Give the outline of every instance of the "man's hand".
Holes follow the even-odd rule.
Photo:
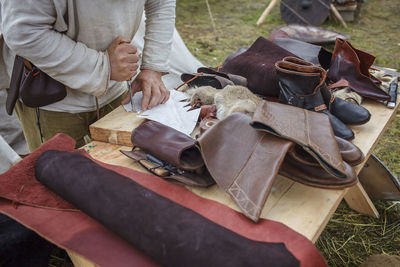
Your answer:
[[[137,54],[137,48],[131,44],[130,45],[130,40],[124,38],[119,35],[110,45],[107,50],[109,57],[111,69],[111,80],[120,81],[124,81],[128,80],[133,77],[137,73],[138,65],[139,58]]]
[[[133,95],[137,92],[142,91],[143,92],[143,96],[141,109],[144,111],[152,108],[162,103],[165,103],[169,98],[170,92],[166,88],[161,78],[161,73],[156,71],[144,69],[139,74],[132,83],[131,88]],[[122,104],[127,104],[130,100],[130,96],[128,93],[127,96],[123,101]]]

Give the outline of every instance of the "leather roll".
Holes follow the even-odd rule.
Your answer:
[[[355,166],[361,163],[365,158],[365,157],[361,150],[357,146],[350,142],[346,140],[339,137],[335,136],[341,156],[342,156],[343,161],[352,166]],[[301,148],[301,146],[296,145],[290,152],[294,157],[301,161],[305,160],[307,163],[307,165],[320,166],[319,162],[307,152]]]
[[[149,121],[142,124],[133,131],[131,136],[131,140],[133,144],[148,153],[155,156],[160,159],[166,161],[183,170],[196,170],[204,166],[204,162],[198,149],[195,144],[195,140],[189,136],[182,133],[172,128],[155,121]]]
[[[199,149],[194,139],[172,128],[155,121],[148,121],[135,129],[132,133],[131,140],[135,147],[130,151],[120,151],[126,156],[133,159],[138,162],[149,171],[167,180],[175,180],[184,184],[192,186],[207,187],[216,183],[215,182],[206,168]],[[157,163],[149,162],[149,155],[154,156],[164,164],[172,165],[173,171],[164,169],[166,167]]]
[[[211,221],[191,210],[163,197],[131,180],[115,172],[100,166],[87,157],[75,152],[53,151],[44,152],[35,164],[35,177],[42,183],[68,201],[143,252],[163,266],[263,266],[267,265],[276,266],[299,266],[299,262],[286,248],[283,243],[271,243],[254,241],[237,234]]]

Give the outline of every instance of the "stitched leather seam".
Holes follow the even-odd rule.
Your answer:
[[[235,202],[244,213],[245,215],[255,221],[257,221],[257,216],[251,214],[251,212],[255,212],[257,214],[260,210],[261,208],[252,202],[244,191],[235,181],[233,185],[236,186],[231,188],[230,187],[229,192],[230,192],[232,197],[235,201]],[[253,207],[249,208],[248,209],[248,204],[249,204]],[[240,196],[241,195],[245,198],[239,198]]]
[[[228,186],[231,187],[233,183],[234,184],[236,180],[240,175],[249,161],[256,149],[256,148],[263,138],[264,135],[261,135],[254,146],[253,147],[251,152],[248,158],[245,162],[241,168],[235,176],[232,183]]]
[[[308,116],[306,111],[305,110],[303,111],[304,117],[304,125],[305,125],[304,129],[304,133],[307,138],[307,145],[311,145],[310,131],[309,120]]]

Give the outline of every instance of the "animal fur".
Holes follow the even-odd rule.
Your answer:
[[[242,86],[234,85],[230,85],[221,90],[218,90],[214,97],[214,102],[217,108],[217,118],[222,119],[226,117],[235,112],[240,112],[245,114],[252,115],[255,111],[257,106],[262,99],[253,94],[248,88]]]
[[[242,86],[236,85],[230,85],[222,89],[217,89],[211,86],[193,87],[189,88],[185,91],[190,95],[190,101],[193,105],[196,101],[200,101],[204,105],[210,105],[215,104],[217,108],[217,118],[222,119],[235,112],[239,112],[251,115],[253,114],[255,110],[261,99],[255,95],[247,88]]]

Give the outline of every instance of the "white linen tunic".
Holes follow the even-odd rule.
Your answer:
[[[67,97],[61,101],[41,108],[46,110],[76,113],[96,110],[94,95],[98,97],[100,106],[107,104],[122,94],[126,89],[126,83],[110,81],[110,64],[106,50],[115,38],[120,35],[128,39],[132,40],[139,26],[144,10],[146,15],[146,24],[145,43],[142,58],[141,69],[149,69],[161,72],[168,72],[168,61],[174,28],[175,14],[175,0],[22,0],[0,0],[1,5],[0,14],[0,30],[3,34],[4,41],[0,39],[0,89],[8,88],[15,54],[22,56],[30,61],[53,78],[65,84],[67,88]]]

